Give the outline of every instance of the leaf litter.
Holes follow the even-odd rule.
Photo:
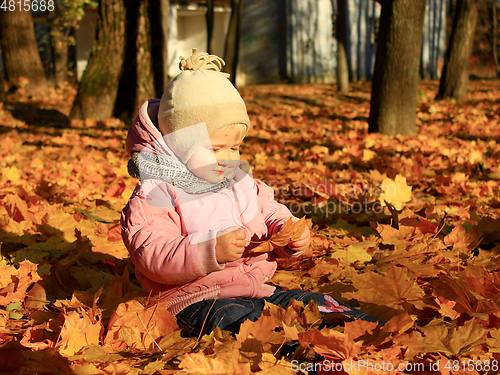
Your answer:
[[[19,103],[43,109],[58,108],[67,113],[67,97],[75,93],[68,87],[43,99],[12,97],[0,106],[0,128],[2,136],[0,188],[0,372],[12,374],[210,374],[289,374],[293,364],[327,360],[340,365],[350,361],[392,364],[394,368],[415,364],[440,364],[434,373],[463,374],[462,362],[470,373],[494,373],[500,357],[500,200],[500,116],[500,85],[498,81],[473,81],[470,88],[470,99],[459,103],[431,100],[437,89],[437,82],[421,82],[417,118],[419,133],[416,137],[391,137],[367,133],[366,119],[369,113],[369,84],[353,84],[349,95],[341,95],[327,84],[250,86],[242,89],[253,125],[241,155],[251,165],[254,175],[274,188],[276,198],[301,218],[252,250],[264,253],[295,240],[306,224],[311,230],[311,246],[299,259],[280,259],[277,273],[269,282],[284,289],[304,289],[328,294],[388,322],[384,327],[331,314],[328,319],[339,324],[334,328],[322,328],[318,306],[294,302],[285,309],[268,304],[257,322],[245,322],[236,336],[220,330],[198,338],[183,338],[174,317],[165,311],[165,305],[152,303],[141,291],[120,235],[119,214],[136,184],[127,174],[124,146],[127,127],[117,119],[97,123],[91,119],[71,122],[71,127],[28,124],[13,117],[10,111]],[[298,342],[291,354],[281,355],[289,341]],[[367,368],[347,374],[374,374]],[[296,372],[315,373],[309,366]]]

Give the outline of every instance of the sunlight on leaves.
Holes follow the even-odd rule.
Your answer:
[[[383,206],[387,204],[392,204],[396,210],[401,210],[404,204],[411,201],[412,194],[412,190],[411,186],[408,186],[407,183],[406,178],[400,175],[397,175],[394,180],[387,178],[383,180],[381,185],[383,193],[380,195],[379,200]]]
[[[149,375],[207,373],[236,374],[290,374],[293,359],[314,364],[326,357],[338,363],[365,361],[398,365],[441,362],[440,374],[459,374],[442,366],[449,361],[499,360],[500,280],[500,182],[499,121],[500,83],[493,80],[471,80],[468,101],[434,101],[439,82],[423,81],[419,84],[417,135],[392,137],[367,132],[370,96],[369,83],[352,83],[349,95],[340,94],[329,84],[241,86],[252,124],[241,150],[241,158],[249,163],[253,176],[272,186],[277,201],[285,205],[301,221],[288,223],[267,241],[255,241],[253,253],[273,259],[283,246],[298,238],[307,225],[312,235],[308,252],[289,259],[277,258],[278,269],[268,284],[284,289],[320,292],[388,322],[383,326],[333,313],[325,317],[331,328],[320,327],[323,319],[316,304],[293,301],[285,308],[267,303],[258,321],[245,321],[236,335],[219,329],[199,337],[184,337],[175,318],[167,312],[167,303],[153,304],[143,292],[121,237],[120,215],[137,182],[127,171],[128,156],[124,149],[128,125],[116,118],[98,122],[92,119],[74,120],[60,128],[56,118],[44,124],[33,114],[54,109],[66,116],[77,91],[69,85],[52,88],[45,98],[21,98],[8,92],[0,106],[2,137],[0,177],[0,346],[7,354],[0,358],[0,366],[5,373],[116,374]],[[350,369],[344,373],[372,375],[378,372]]]

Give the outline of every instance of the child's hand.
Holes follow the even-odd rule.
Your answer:
[[[308,227],[306,226],[301,236],[297,241],[291,242],[288,245],[289,249],[295,252],[300,252],[306,250],[309,245],[310,241],[310,232]]]
[[[241,258],[246,246],[246,235],[245,230],[237,227],[231,227],[226,229],[219,232],[220,233],[226,233],[217,237],[217,242],[215,247],[216,253],[216,258],[218,263],[220,264],[236,260]]]

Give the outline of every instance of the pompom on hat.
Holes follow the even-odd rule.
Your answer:
[[[209,136],[228,125],[235,124],[244,124],[249,129],[250,123],[245,104],[239,93],[229,80],[227,74],[219,71],[225,63],[220,57],[203,52],[199,52],[194,48],[189,58],[181,57],[179,67],[182,71],[167,87],[161,99],[158,115],[159,129],[171,149],[183,163],[187,162],[199,144]]]

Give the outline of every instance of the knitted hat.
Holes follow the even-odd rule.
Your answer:
[[[167,87],[161,99],[158,115],[159,129],[169,146],[183,163],[187,162],[199,144],[208,137],[229,124],[245,124],[248,132],[250,123],[245,104],[238,92],[229,80],[227,74],[220,72],[221,67],[226,63],[219,57],[198,51],[194,48],[190,57],[186,59],[181,57],[179,67],[182,71]]]

